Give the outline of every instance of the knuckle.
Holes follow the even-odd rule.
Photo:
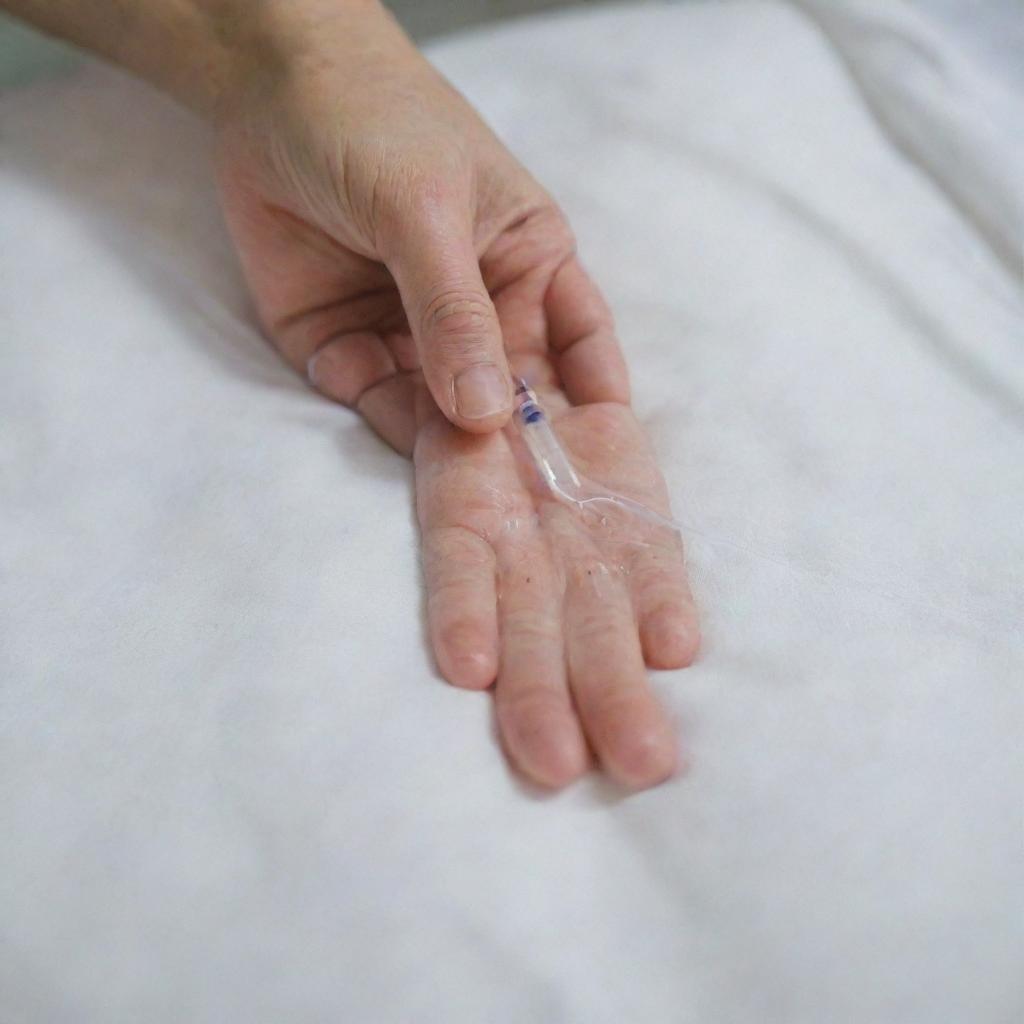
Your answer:
[[[558,206],[551,206],[544,213],[540,219],[544,225],[545,230],[551,240],[552,245],[556,247],[558,254],[570,254],[576,251],[577,242],[574,232],[564,212]]]
[[[649,619],[673,625],[682,623],[685,619],[688,611],[688,607],[681,594],[667,591],[657,591],[649,594],[650,608],[644,612]]]
[[[505,627],[507,633],[514,636],[519,640],[531,644],[540,644],[554,642],[560,643],[561,639],[559,623],[552,617],[539,610],[524,608],[506,612]]]
[[[474,531],[462,526],[434,527],[429,531],[424,544],[425,556],[432,562],[448,565],[455,563],[463,565],[481,565],[490,564],[493,560],[493,553],[482,537]]]
[[[596,729],[603,739],[603,744],[620,747],[632,736],[645,731],[645,722],[649,721],[651,712],[650,699],[637,684],[631,685],[610,681],[600,686],[594,686],[589,696],[588,714]]]
[[[522,725],[563,715],[568,710],[565,698],[558,692],[551,688],[540,685],[531,685],[518,690],[505,698],[503,710],[505,719],[513,719]]]
[[[476,290],[468,289],[448,289],[440,292],[427,303],[423,315],[423,325],[425,332],[437,342],[443,344],[447,341],[455,342],[461,349],[467,341],[480,337],[492,327],[495,319],[493,307],[488,297]]]
[[[464,602],[466,597],[474,588],[475,581],[472,573],[467,571],[453,573],[430,581],[426,604],[428,615],[437,618],[450,614],[452,609]]]
[[[364,393],[395,375],[395,364],[389,352],[375,336],[366,332],[345,335],[328,343],[315,352],[307,364],[307,375],[311,383],[324,394],[353,409]]]
[[[574,624],[574,632],[578,642],[591,650],[607,649],[611,638],[619,634],[613,617],[602,611],[583,613]]]
[[[610,683],[602,687],[595,687],[591,697],[591,712],[594,717],[602,720],[605,725],[619,723],[627,721],[633,717],[637,703],[637,695],[630,690],[624,688],[620,685]]]
[[[529,205],[529,199],[524,199],[525,211],[510,221],[504,231],[502,246],[511,264],[522,264],[532,269],[546,268],[553,273],[576,251],[576,239],[567,219],[559,208],[546,199],[539,204]]]
[[[379,221],[390,229],[395,237],[406,236],[410,224],[431,227],[445,211],[459,204],[468,187],[469,174],[459,159],[443,152],[419,154],[419,159],[410,160],[401,148],[392,146],[377,153],[373,177],[373,207]]]
[[[479,620],[469,617],[464,617],[442,624],[437,631],[437,639],[441,646],[448,650],[456,652],[470,651],[479,648],[485,629]]]
[[[634,568],[631,573],[631,583],[633,592],[651,614],[668,614],[685,606],[687,593],[682,577],[682,567],[680,563],[677,569],[674,565],[670,568]]]
[[[467,527],[449,527],[430,530],[424,541],[422,558],[424,571],[430,586],[428,601],[432,601],[455,588],[480,578],[482,573],[494,571],[494,557],[492,549],[480,535]]]
[[[599,557],[591,556],[574,560],[569,567],[569,575],[570,583],[576,588],[586,587],[595,588],[610,579],[612,572],[608,565]]]

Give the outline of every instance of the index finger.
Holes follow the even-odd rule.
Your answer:
[[[628,371],[616,335],[611,311],[600,292],[574,254],[562,264],[552,279],[544,299],[548,327],[549,343],[556,356],[559,374],[569,399],[576,405],[604,402],[630,403]]]

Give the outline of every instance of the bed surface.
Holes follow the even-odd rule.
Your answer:
[[[693,764],[686,776],[630,797],[593,776],[552,798],[523,785],[499,756],[489,695],[457,691],[437,679],[425,650],[409,468],[353,417],[298,382],[259,336],[211,192],[205,131],[161,98],[106,68],[0,96],[0,1017],[2,1022],[380,1022],[644,1024],[1008,1024],[1024,1015],[1021,798],[1024,775],[1024,335],[1022,94],[920,13],[893,1],[774,3],[765,1],[570,12],[438,43],[431,55],[569,211],[587,263],[610,297],[630,361],[638,413],[654,439],[682,519],[707,642],[696,666],[654,677]]]

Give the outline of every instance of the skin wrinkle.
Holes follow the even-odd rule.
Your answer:
[[[498,561],[498,614],[503,636],[548,646],[567,629],[574,630],[576,650],[605,644],[632,631],[634,650],[638,651],[639,597],[633,579],[636,551],[658,550],[657,528],[638,530],[631,516],[585,514],[532,490],[527,490],[535,512],[527,515],[502,513],[494,530],[479,522],[476,529],[494,544]],[[675,743],[671,725],[656,712],[651,693],[624,684],[623,676],[575,680],[572,685],[582,687],[599,758],[608,770],[620,778],[663,778],[676,762],[663,745]],[[516,745],[542,741],[541,734],[518,732],[513,710],[521,690],[537,684],[533,675],[505,679],[499,668],[498,693],[507,692],[499,720],[505,729],[511,757],[533,776],[544,773],[545,757]],[[428,528],[434,494],[442,499],[452,496],[453,464],[426,451],[426,444],[452,436],[449,428],[437,422],[418,451],[417,462],[426,461],[426,479],[434,484],[424,488],[421,521]],[[619,432],[629,412],[621,408],[614,416],[597,410],[565,410],[559,416],[573,418],[585,413],[593,420],[590,430],[559,431],[569,444],[575,436],[586,438],[597,470],[597,454],[617,445],[605,445],[601,432]],[[663,569],[671,576],[678,573],[679,587],[659,588],[667,597],[654,603],[653,610],[660,617],[668,608],[675,622],[680,598],[693,611],[682,577],[680,555],[666,546]],[[515,433],[510,428],[493,441],[506,447],[511,477],[495,497],[502,496],[533,467],[516,456]],[[686,647],[675,641],[653,660],[677,665],[676,658],[690,656],[693,633]],[[587,660],[572,662],[564,648],[557,653],[557,664],[570,674],[587,665]],[[459,445],[467,456],[483,441]],[[458,473],[468,480],[479,468],[468,467]],[[646,566],[646,579],[656,578],[656,567]],[[538,665],[536,672],[551,671],[549,662]],[[644,732],[634,734],[630,721]],[[625,716],[625,725],[610,721]],[[636,475],[646,478],[645,469],[639,468]],[[587,600],[593,607],[577,606]]]
[[[362,301],[376,299],[386,296],[390,298],[394,292],[393,285],[389,283],[377,288],[369,288],[341,300],[329,300],[316,306],[294,312],[280,319],[274,326],[275,333],[282,333],[297,326],[301,326],[306,320],[355,305]]]
[[[639,558],[657,538],[647,525],[551,501],[522,466],[506,409],[471,424],[453,404],[451,384],[472,363],[492,363],[509,384],[509,364],[533,379],[573,461],[592,479],[653,507],[667,507],[664,486],[628,404],[628,380],[608,306],[576,257],[573,233],[555,202],[504,147],[460,94],[422,57],[377,0],[90,0],[0,0],[0,4],[123,64],[213,123],[217,179],[224,215],[264,331],[298,373],[311,372],[323,395],[352,404],[390,445],[413,456],[417,515],[422,538],[429,632],[440,671],[455,685],[478,689],[494,684],[502,741],[517,767],[540,785],[563,786],[587,768],[587,740],[609,775],[630,788],[662,782],[675,758],[676,735],[647,683],[639,633],[644,627],[634,564],[680,601],[657,606],[697,630],[678,552],[667,554],[660,568]],[[541,685],[546,708],[532,724],[517,717],[526,697]],[[666,647],[649,662],[679,666],[686,661]]]

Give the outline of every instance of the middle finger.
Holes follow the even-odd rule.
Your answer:
[[[559,583],[550,555],[533,522],[519,528],[520,535],[499,545],[501,657],[495,696],[499,726],[512,759],[527,775],[544,785],[558,787],[569,783],[586,769],[588,760],[587,745],[571,700],[566,677]]]
[[[616,780],[630,787],[645,787],[662,781],[674,773],[677,763],[677,743],[674,729],[652,690],[646,674],[631,598],[618,567],[609,565],[589,536],[579,530],[567,509],[558,508],[551,517],[561,520],[553,530],[565,570],[564,619],[567,657],[571,690],[588,736],[606,770]]]

